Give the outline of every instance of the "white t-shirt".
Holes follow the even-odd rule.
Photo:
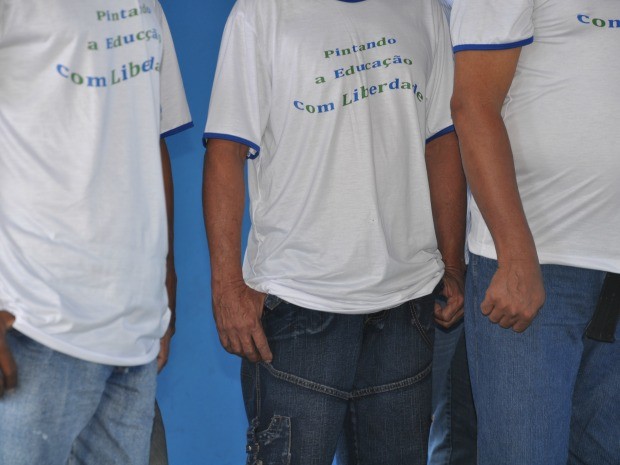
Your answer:
[[[447,24],[438,3],[425,1],[377,0],[356,2],[291,0],[239,0],[231,13],[224,34],[204,137],[237,140],[251,147],[249,173],[252,224],[244,264],[244,277],[249,286],[307,308],[333,312],[365,313],[395,306],[409,299],[429,294],[442,276],[443,266],[435,237],[424,156],[426,141],[452,129],[449,105],[454,71]]]
[[[513,152],[519,190],[541,262],[609,271],[620,272],[620,138],[618,109],[620,105],[620,60],[620,3],[616,0],[600,0],[593,2],[569,0],[455,0],[452,12],[452,36],[455,50],[494,50],[523,46],[515,75],[502,110]],[[471,208],[472,227],[468,239],[469,250],[477,254],[496,259],[494,243],[475,202]]]
[[[169,319],[164,282],[167,234],[159,141],[161,133],[177,130],[190,120],[173,44],[160,5],[156,0],[131,1],[81,0],[0,0],[0,239],[0,307],[16,315],[15,329],[58,351],[93,362],[117,365],[138,365],[154,360]]]

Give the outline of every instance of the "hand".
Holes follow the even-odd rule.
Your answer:
[[[463,307],[464,303],[464,274],[462,271],[449,268],[446,268],[444,273],[443,282],[443,287],[441,294],[446,297],[446,304],[443,308],[439,303],[435,303],[435,307],[434,311],[436,323],[445,328],[449,328],[461,319],[464,313]]]
[[[0,398],[6,390],[14,389],[17,384],[17,367],[6,342],[5,334],[11,328],[16,318],[10,313],[1,309],[0,314]]]
[[[168,328],[165,334],[160,340],[160,350],[157,357],[158,374],[161,372],[167,363],[169,357],[171,340],[175,333],[176,311],[176,301],[177,279],[173,254],[169,252],[167,259],[167,270],[165,284],[168,297],[168,306],[171,312],[170,320]],[[172,244],[169,250],[172,251]]]
[[[497,324],[506,329],[511,328],[516,332],[522,332],[527,329],[544,303],[545,299],[545,293],[540,266],[537,260],[527,259],[516,259],[500,263],[488,289],[484,300],[481,305],[481,312],[488,317],[490,321]]]
[[[266,295],[250,288],[244,282],[240,281],[232,284],[220,292],[214,289],[213,298],[213,311],[216,325],[222,346],[229,352],[246,358],[253,363],[262,361],[271,362],[273,357],[261,324],[264,303]]]
[[[171,324],[164,335],[160,340],[160,350],[157,357],[157,365],[158,373],[160,373],[163,369],[167,363],[169,357],[171,340],[174,333],[174,328]]]
[[[177,283],[177,278],[173,254],[169,252],[167,260],[166,270],[167,268],[165,284],[168,298],[168,306],[171,312],[168,332],[170,332],[170,338],[175,334],[176,314],[176,305]]]

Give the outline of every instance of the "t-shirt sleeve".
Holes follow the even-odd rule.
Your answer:
[[[454,64],[447,22],[443,12],[437,2],[433,2],[433,11],[435,38],[435,47],[431,74],[429,79],[426,104],[426,143],[454,130],[451,117],[450,104],[453,88]]]
[[[258,21],[256,11],[256,3],[242,0],[236,3],[228,19],[223,35],[211,97],[204,139],[223,139],[239,142],[249,147],[249,159],[259,156],[262,137],[265,130],[270,110],[271,92],[271,79],[269,69],[265,56],[265,44],[259,43],[259,33],[261,25]]]
[[[524,46],[533,42],[534,31],[533,18],[534,0],[455,0],[451,16],[451,30],[454,52],[469,50],[497,50],[514,48]]]
[[[160,102],[161,110],[160,131],[162,138],[179,132],[192,126],[191,117],[187,101],[180,71],[174,46],[168,24],[165,16],[162,11],[161,21],[162,25],[162,41],[163,45],[162,58],[160,72]]]

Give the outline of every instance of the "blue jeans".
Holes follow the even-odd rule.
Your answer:
[[[14,330],[7,332],[7,341],[18,366],[19,376],[17,389],[0,399],[0,464],[15,465],[148,465],[150,436],[153,421],[156,380],[156,362],[136,367],[115,367],[88,362],[70,357],[50,349]]]
[[[150,443],[150,454],[149,465],[168,465],[168,460],[167,445],[164,425],[162,416],[157,402],[155,402],[155,415],[154,417]]]
[[[586,327],[593,314],[605,276],[604,272],[557,265],[542,265],[547,301],[529,328],[520,334],[491,323],[480,311],[480,305],[497,267],[497,261],[472,255],[467,274],[465,321],[471,379],[478,419],[478,465],[618,465],[620,461],[620,344],[596,342],[583,337]],[[620,340],[620,327],[615,337]]]
[[[432,381],[433,387],[433,420],[430,431],[428,465],[474,465],[476,461],[476,416],[471,389],[467,359],[463,320],[448,330],[437,326],[435,332]]]
[[[336,453],[339,464],[392,465],[425,465],[427,455],[427,442],[431,413],[431,366],[434,331],[432,314],[434,298],[429,296],[406,303],[396,308],[367,315],[343,315],[304,309],[269,295],[265,304],[263,323],[274,357],[272,364],[254,364],[244,361],[242,365],[242,386],[249,423],[247,465],[331,465]]]

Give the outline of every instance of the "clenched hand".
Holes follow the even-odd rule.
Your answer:
[[[449,328],[457,322],[463,317],[464,291],[464,279],[463,272],[446,268],[443,279],[443,288],[441,293],[446,299],[446,304],[443,308],[439,303],[436,303],[434,313],[436,323],[445,328]]]
[[[518,259],[512,259],[500,264],[487,290],[485,298],[481,305],[481,311],[493,322],[506,329],[511,328],[516,332],[522,332],[526,330],[538,313],[539,309],[543,306],[545,299],[545,293],[540,266],[536,260]]]

